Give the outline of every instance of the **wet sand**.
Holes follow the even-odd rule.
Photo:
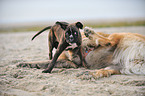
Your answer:
[[[69,69],[64,69],[54,68],[52,74],[46,73],[42,73],[42,69],[19,68],[15,66],[20,62],[37,61],[39,61],[48,60],[48,56],[47,37],[48,32],[46,32],[37,37],[34,41],[31,41],[31,37],[37,32],[23,32],[19,33],[1,33],[0,36],[1,40],[0,41],[0,96],[111,96],[145,96],[145,75],[113,75],[109,77],[104,78],[100,78],[96,80],[91,76],[88,73],[88,71],[93,71],[86,69],[82,68],[74,69],[73,68]],[[139,33],[145,35],[145,27],[119,27],[115,28],[111,27],[112,28],[97,28],[96,31],[108,33],[121,32],[128,32]]]

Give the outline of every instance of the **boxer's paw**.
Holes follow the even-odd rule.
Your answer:
[[[51,70],[47,69],[46,69],[41,72],[43,73],[51,73]]]

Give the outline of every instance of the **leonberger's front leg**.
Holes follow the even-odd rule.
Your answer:
[[[17,64],[17,67],[22,67],[33,68],[42,69],[46,69],[51,62],[51,60],[46,60],[48,61],[40,61],[26,62],[21,62]],[[68,60],[64,59],[59,59],[58,61],[57,59],[56,65],[53,67],[58,68],[77,68],[77,66],[72,62]]]
[[[43,69],[47,68],[47,67],[51,62],[51,60],[46,60],[48,61],[40,61],[26,62],[19,62],[17,65],[17,67],[23,67],[32,68]]]

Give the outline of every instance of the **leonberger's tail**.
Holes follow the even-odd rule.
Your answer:
[[[33,36],[31,40],[32,40],[37,36],[46,30],[50,29],[52,26],[49,26],[43,29]]]

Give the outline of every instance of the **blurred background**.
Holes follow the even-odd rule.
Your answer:
[[[0,32],[6,32],[33,31],[37,31],[44,27],[54,24],[57,21],[65,21],[71,23],[79,21],[83,23],[85,26],[94,27],[110,27],[131,26],[145,26],[145,0],[0,0]]]

